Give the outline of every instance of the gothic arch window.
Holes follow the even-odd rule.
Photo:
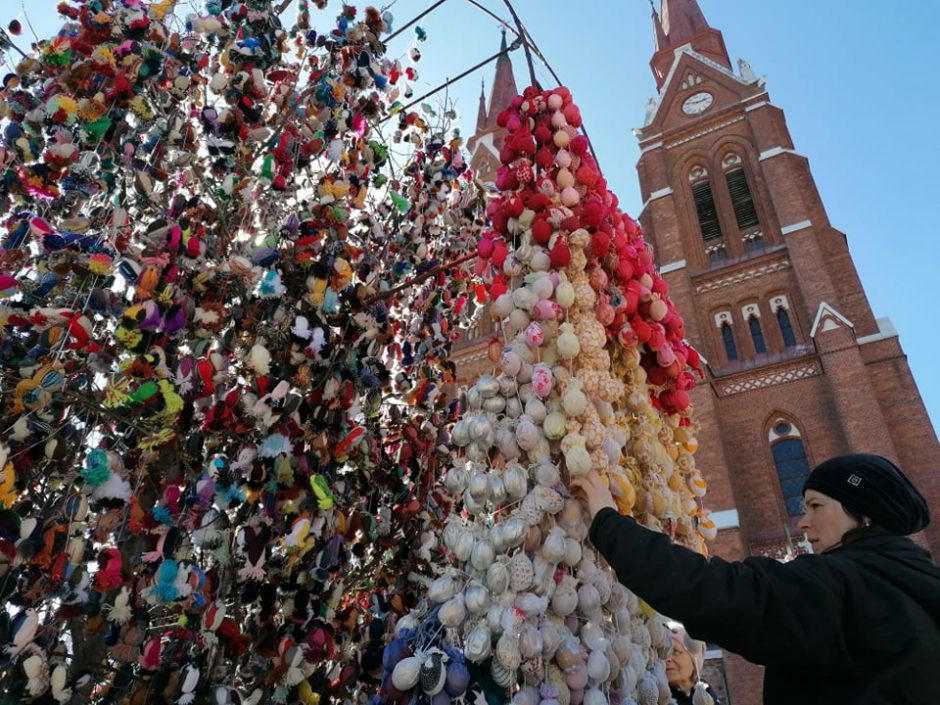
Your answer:
[[[766,353],[767,349],[760,321],[760,310],[756,304],[749,304],[742,309],[742,313],[744,318],[747,322],[755,352],[758,354]]]
[[[810,465],[799,429],[787,419],[779,418],[772,423],[768,436],[772,454],[786,509],[789,516],[796,516],[802,514],[804,510],[803,505],[802,486],[810,472]]]
[[[758,215],[748,182],[741,156],[733,152],[726,155],[721,162],[736,221],[746,251],[750,252],[763,248],[762,234]]]
[[[771,307],[775,314],[784,344],[786,348],[795,347],[797,343],[792,324],[789,312],[789,306],[786,296],[780,295],[771,299]]]
[[[701,166],[691,168],[689,175],[692,196],[695,207],[706,254],[710,262],[723,261],[726,257],[722,232],[707,170]]]
[[[732,320],[730,312],[725,311],[717,314],[715,317],[715,321],[720,333],[725,353],[726,360],[730,362],[738,359],[738,354],[732,324]]]
[[[756,353],[766,353],[766,346],[760,324],[759,318],[755,316],[751,316],[748,320],[749,328]]]

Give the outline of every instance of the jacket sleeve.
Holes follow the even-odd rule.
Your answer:
[[[802,557],[785,564],[769,558],[751,558],[732,563],[716,558],[708,559],[681,546],[673,545],[665,535],[644,528],[631,518],[620,516],[615,510],[607,508],[596,514],[590,530],[590,540],[615,571],[621,583],[661,613],[682,622],[694,637],[715,643],[756,663],[813,667],[832,666],[849,663],[843,627],[845,579],[827,564],[831,562],[816,556]]]

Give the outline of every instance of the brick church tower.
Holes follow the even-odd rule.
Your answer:
[[[470,165],[479,181],[489,184],[494,181],[497,169],[501,166],[499,157],[506,131],[497,124],[497,116],[519,92],[515,80],[511,60],[506,52],[497,59],[489,103],[486,102],[485,91],[481,89],[475,131],[466,144],[470,155]],[[458,373],[458,382],[471,385],[479,375],[494,370],[494,364],[488,357],[488,348],[493,336],[494,326],[491,318],[484,312],[477,326],[465,334],[455,343],[453,357]],[[506,33],[503,29],[501,47],[503,53],[507,50]]]
[[[854,266],[845,234],[833,227],[815,185],[807,158],[794,149],[782,109],[772,103],[767,87],[743,59],[734,71],[721,32],[709,26],[696,0],[661,0],[661,14],[653,10],[655,52],[650,63],[659,93],[648,105],[645,126],[636,131],[641,154],[637,167],[644,206],[639,217],[675,303],[684,317],[689,339],[707,360],[707,376],[692,397],[701,428],[696,462],[711,485],[706,500],[721,531],[711,550],[728,559],[763,554],[782,557],[798,547],[802,481],[813,464],[844,452],[872,452],[894,459],[924,492],[936,518],[920,539],[940,556],[940,448],[895,331],[887,318],[875,318]],[[734,705],[760,702],[760,670],[732,656],[725,663]]]

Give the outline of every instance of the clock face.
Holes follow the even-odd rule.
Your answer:
[[[699,92],[687,98],[682,105],[682,111],[688,115],[694,115],[702,113],[710,107],[714,99],[710,93],[704,92]]]

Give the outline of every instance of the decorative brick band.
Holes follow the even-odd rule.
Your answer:
[[[722,129],[728,126],[736,123],[745,120],[745,115],[741,115],[732,119],[712,126],[706,129],[695,133],[685,138],[666,144],[665,148],[668,150],[686,143],[703,136]]]
[[[703,293],[729,286],[753,279],[775,272],[784,270],[790,268],[790,263],[788,259],[783,259],[762,266],[738,272],[722,278],[704,282],[696,287],[696,293]]]
[[[781,369],[777,369],[763,374],[752,374],[743,379],[734,379],[726,381],[716,381],[715,386],[716,392],[719,397],[726,397],[741,393],[765,388],[822,375],[823,371],[821,364],[817,359],[809,362],[804,362]]]

